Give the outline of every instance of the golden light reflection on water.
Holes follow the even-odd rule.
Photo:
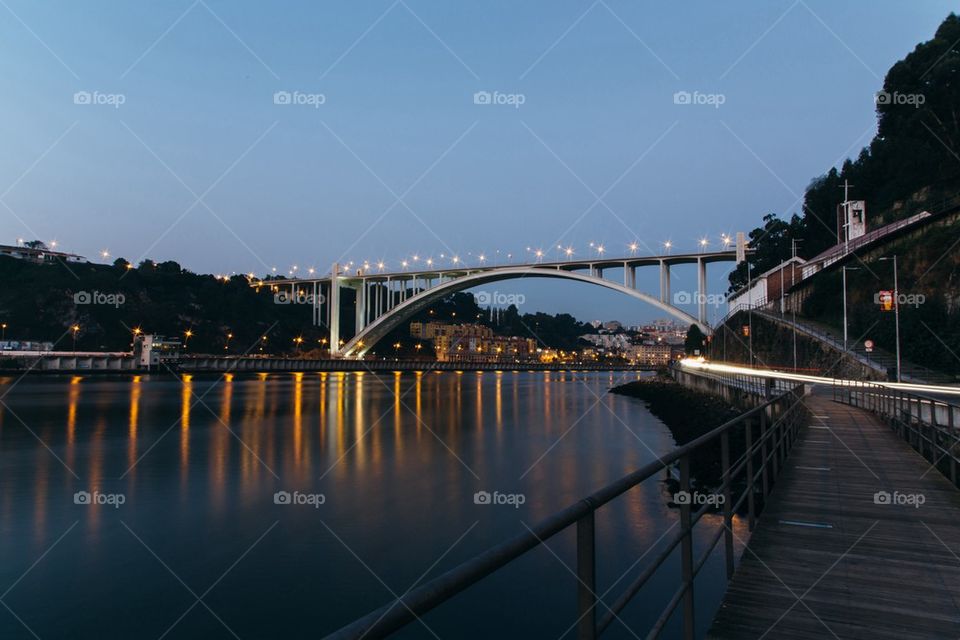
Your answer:
[[[293,420],[293,435],[294,449],[293,453],[295,464],[299,468],[303,461],[303,372],[293,373],[294,379]]]
[[[132,378],[130,385],[128,440],[128,451],[127,460],[128,468],[134,469],[135,465],[137,453],[137,445],[138,429],[140,410],[140,403],[142,391],[141,382],[141,376],[137,375]]]
[[[181,476],[181,485],[185,489],[187,484],[188,474],[190,438],[190,428],[191,402],[193,390],[193,379],[191,375],[184,375],[181,379],[182,386],[181,395],[180,436],[180,454]]]
[[[458,373],[298,373],[237,377],[229,374],[209,384],[184,375],[180,389],[169,382],[136,376],[111,395],[106,381],[74,378],[66,386],[66,427],[59,437],[51,427],[51,440],[66,446],[65,462],[81,476],[79,485],[65,476],[64,488],[112,491],[105,483],[132,467],[125,493],[133,493],[137,468],[142,477],[156,478],[174,462],[171,480],[180,484],[182,499],[200,493],[210,509],[224,513],[237,490],[243,499],[260,500],[266,489],[274,490],[270,467],[286,482],[326,492],[326,482],[349,491],[374,491],[388,497],[397,484],[418,486],[423,504],[445,505],[451,520],[461,517],[464,482],[474,487],[465,466],[474,467],[482,478],[521,486],[531,493],[529,519],[546,515],[649,460],[649,453],[612,413],[630,415],[630,400],[615,396],[603,398],[608,407],[594,406],[614,377],[563,372],[550,374],[495,371]],[[34,518],[25,509],[22,519],[42,540],[53,520],[48,513],[62,498],[56,490],[59,463],[45,450],[37,450],[29,502]],[[624,501],[616,522],[627,530],[648,531],[650,522],[664,518],[660,503],[644,498],[647,489]],[[99,507],[83,512],[91,530],[106,530],[114,512]],[[180,442],[172,434],[141,460],[136,459],[179,420]],[[3,517],[16,497],[3,490]],[[97,393],[95,405],[80,401]],[[59,429],[63,410],[53,413]],[[529,477],[517,479],[532,464]],[[542,462],[532,463],[551,448]]]

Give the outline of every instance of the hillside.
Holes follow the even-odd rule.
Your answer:
[[[754,273],[766,271],[790,256],[794,239],[801,257],[810,258],[837,242],[837,205],[842,200],[844,183],[849,180],[851,199],[866,201],[868,224],[875,228],[925,210],[936,213],[960,205],[960,18],[951,13],[942,23],[931,40],[918,44],[914,50],[890,68],[875,98],[878,129],[876,136],[857,156],[813,179],[805,191],[801,212],[787,212],[788,220],[775,213],[766,214],[761,226],[750,232],[750,244],[757,251],[749,260]],[[730,291],[741,288],[747,282],[747,267],[741,264],[730,276]]]

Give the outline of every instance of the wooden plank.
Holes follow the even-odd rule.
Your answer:
[[[794,639],[850,638],[903,640],[960,637],[960,491],[873,414],[814,395],[805,400],[814,417],[803,430],[752,536],[707,636],[720,640],[762,637]],[[877,492],[900,495],[923,495],[921,506],[877,503]]]

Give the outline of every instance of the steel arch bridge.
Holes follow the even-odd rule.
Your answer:
[[[586,283],[613,290],[660,309],[685,323],[696,324],[707,334],[713,331],[707,322],[706,287],[707,263],[735,262],[745,255],[743,249],[689,254],[498,265],[392,272],[376,272],[360,269],[349,272],[343,265],[333,264],[331,275],[315,278],[294,278],[252,281],[254,287],[270,286],[279,301],[312,304],[314,324],[329,326],[331,355],[339,357],[361,358],[383,337],[437,300],[451,294],[489,283],[526,278],[554,278]],[[672,304],[671,299],[671,266],[693,263],[697,268],[697,317]],[[356,292],[356,308],[353,337],[345,345],[340,346],[340,321],[341,291],[345,287]],[[659,268],[659,291],[657,295],[637,290],[636,270],[645,267]],[[622,282],[604,277],[604,270],[623,269]]]

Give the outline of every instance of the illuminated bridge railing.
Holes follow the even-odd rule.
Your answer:
[[[694,581],[722,539],[728,580],[736,568],[732,522],[735,513],[745,513],[752,531],[760,506],[777,478],[807,416],[801,384],[764,401],[735,418],[539,522],[530,529],[491,548],[326,637],[331,640],[384,638],[527,553],[561,532],[576,529],[576,627],[579,640],[597,639],[679,546],[680,564],[678,587],[645,637],[658,638],[679,607],[683,622],[683,638],[693,640],[695,631]],[[694,558],[693,531],[712,507],[709,502],[696,508],[678,499],[680,528],[613,603],[597,602],[595,512],[645,481],[676,469],[679,473],[679,491],[692,496],[690,456],[703,450],[715,452],[719,441],[722,479],[715,496],[722,496],[722,524],[709,537],[699,556]],[[760,387],[765,383],[756,379],[749,386]],[[732,447],[742,452],[732,459]],[[741,378],[732,382],[742,386],[746,381]],[[605,613],[598,616],[598,606],[602,606]]]
[[[836,380],[833,385],[833,399],[839,402],[871,411],[886,421],[895,432],[923,456],[956,486],[959,486],[957,468],[960,463],[960,436],[957,431],[960,426],[960,405],[927,395],[912,393],[878,383]]]

